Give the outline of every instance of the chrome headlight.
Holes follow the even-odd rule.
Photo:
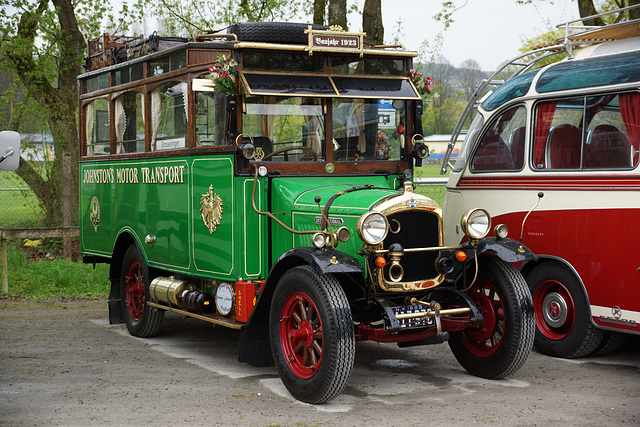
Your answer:
[[[471,209],[464,214],[461,221],[461,225],[464,232],[470,239],[481,239],[487,235],[491,227],[491,218],[487,211],[483,209]]]
[[[323,233],[315,233],[312,237],[312,244],[317,248],[321,248],[325,246],[326,242],[326,238]]]
[[[358,221],[357,230],[360,238],[369,245],[375,245],[383,241],[387,234],[388,230],[388,222],[385,216],[376,212],[370,212],[363,215]]]

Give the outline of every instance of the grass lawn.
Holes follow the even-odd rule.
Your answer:
[[[445,184],[441,185],[417,186],[415,191],[420,194],[430,197],[441,205],[444,203],[445,189]],[[445,175],[440,175],[440,171],[441,165],[437,164],[432,164],[414,168],[414,174],[415,178],[437,177],[442,178],[447,178],[449,175],[449,168]]]
[[[31,190],[24,191],[17,191],[8,189],[29,189],[25,182],[13,172],[4,171],[0,171],[0,227],[24,228],[36,226],[42,219],[44,215],[37,199]]]
[[[61,239],[45,239],[42,246],[28,251],[20,247],[17,241],[10,241],[7,249],[9,285],[8,287],[9,295],[17,296],[38,301],[43,298],[62,296],[85,297],[96,297],[108,295],[109,291],[109,266],[105,264],[97,264],[94,270],[93,265],[61,258],[57,255]],[[35,256],[39,257],[37,261],[32,258]]]

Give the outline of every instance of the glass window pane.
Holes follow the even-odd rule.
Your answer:
[[[537,91],[543,93],[561,90],[566,90],[631,82],[640,80],[640,57],[634,52],[575,61],[568,61],[560,63],[550,68],[542,74],[536,85]]]
[[[343,56],[339,57],[331,56],[331,74],[344,74],[349,75],[360,74],[383,75],[390,75],[399,76],[403,75],[403,61],[398,59],[376,58],[362,58]]]
[[[256,149],[255,161],[322,161],[325,157],[325,133],[323,109],[320,98],[296,97],[287,98],[271,96],[247,97],[246,111],[243,115],[243,132],[253,138]]]
[[[584,158],[583,167],[587,169],[620,169],[629,168],[637,163],[637,155],[638,125],[636,121],[638,114],[634,111],[640,104],[637,99],[638,94],[622,94],[618,96],[610,95],[587,97],[585,102],[587,110],[594,113],[588,115],[592,117],[586,129],[586,137],[584,149]],[[635,146],[632,146],[631,140],[635,141]],[[632,98],[636,98],[635,105]]]
[[[207,92],[196,92],[196,146],[215,146],[226,145],[225,130],[225,94],[221,93]]]
[[[243,76],[248,84],[250,93],[258,95],[267,95],[271,94],[276,95],[315,95],[334,96],[336,93],[328,77],[324,76],[312,76],[290,75],[284,76],[280,75],[254,74],[244,73]]]
[[[88,93],[100,90],[109,88],[109,73],[104,73],[93,77],[86,80],[86,93]]]
[[[339,77],[332,77],[340,95],[346,97],[373,97],[378,98],[382,95],[389,98],[420,99],[420,98],[407,79],[361,78]]]
[[[183,82],[174,81],[165,83],[151,92],[151,150],[167,150],[183,148],[187,147],[187,84]]]
[[[110,128],[109,101],[102,99],[97,99],[85,106],[85,129],[86,155],[90,156],[95,155],[106,155],[110,153]]]
[[[382,99],[359,99],[337,98],[333,100],[332,109],[334,140],[334,161],[365,161],[398,160],[406,158],[406,135],[405,131],[406,115],[406,101],[402,100]]]
[[[152,75],[158,75],[186,67],[186,52],[182,51],[177,53],[159,58],[150,62],[150,71]]]
[[[518,97],[524,96],[528,91],[535,76],[540,70],[533,70],[517,76],[509,80],[497,88],[486,100],[482,105],[482,107],[489,111],[494,110],[508,101]]]
[[[522,168],[524,161],[525,143],[526,110],[522,105],[508,110],[501,114],[485,132],[474,154],[471,165],[472,170],[477,171],[510,170],[517,170]]]
[[[116,98],[114,105],[115,125],[116,153],[145,152],[145,147],[144,103],[142,94],[138,92],[127,92]]]
[[[272,70],[279,71],[291,71],[314,72],[320,73],[324,71],[323,62],[323,56],[319,55],[309,56],[308,54],[268,52],[242,52],[243,69],[247,70],[268,71]]]

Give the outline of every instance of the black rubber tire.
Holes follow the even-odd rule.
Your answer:
[[[308,35],[303,32],[311,25],[314,30],[326,30],[328,27],[320,25],[300,23],[282,22],[244,22],[234,24],[228,27],[227,32],[237,36],[239,41],[254,42],[263,42],[289,44],[308,44]]]
[[[566,267],[558,262],[548,261],[534,268],[526,279],[531,293],[533,297],[536,320],[536,328],[535,347],[540,353],[551,356],[563,358],[575,358],[587,356],[597,349],[604,337],[604,331],[595,327],[591,321],[587,299],[581,285],[575,275]]]
[[[335,277],[331,275],[318,276],[312,269],[306,266],[301,266],[292,269],[283,275],[276,287],[271,305],[269,330],[273,358],[284,385],[296,399],[309,403],[316,404],[329,401],[341,393],[348,383],[353,367],[355,355],[355,336],[350,307],[343,290]],[[293,334],[306,331],[308,335],[296,338]],[[308,316],[306,327],[304,323],[304,316]]]
[[[131,334],[138,337],[150,337],[156,335],[161,325],[165,311],[147,305],[146,301],[150,300],[149,291],[150,278],[149,275],[149,270],[144,259],[140,254],[135,244],[131,244],[125,253],[123,260],[120,278],[122,310],[126,326]]]
[[[523,277],[514,266],[496,257],[482,255],[479,259],[479,271],[477,279],[468,293],[483,315],[484,323],[478,327],[473,327],[451,335],[449,342],[450,347],[457,360],[468,372],[476,376],[489,379],[499,379],[513,374],[524,364],[529,355],[533,345],[535,330],[533,307],[529,290]]]
[[[629,336],[628,334],[612,331],[605,331],[604,336],[599,346],[591,354],[591,356],[602,356],[610,354],[615,352],[621,348],[626,342]]]

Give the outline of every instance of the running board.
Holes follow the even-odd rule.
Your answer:
[[[240,330],[243,325],[236,322],[232,319],[221,316],[217,314],[200,314],[187,311],[166,306],[151,302],[146,302],[149,306],[168,311],[180,314],[186,316],[191,317],[221,326],[227,327],[233,329]]]

